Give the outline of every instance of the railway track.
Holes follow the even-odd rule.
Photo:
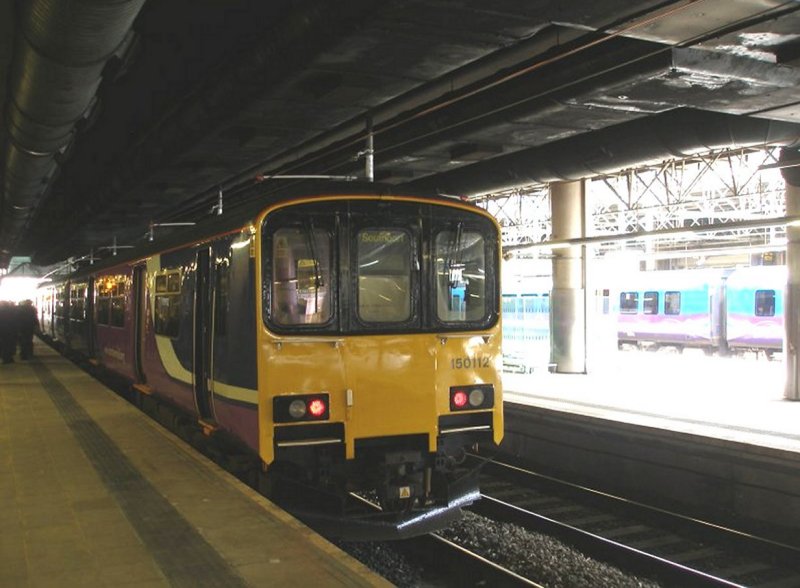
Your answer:
[[[481,484],[483,499],[473,505],[473,512],[492,519],[515,524],[531,531],[547,534],[575,547],[589,557],[606,562],[628,572],[650,578],[666,586],[744,586],[770,588],[800,587],[800,548],[772,541],[628,501],[533,473],[520,468],[495,462],[484,467]]]
[[[526,578],[501,565],[491,561],[482,555],[442,536],[438,533],[430,533],[410,539],[389,542],[388,544],[419,567],[424,585],[461,586],[524,587],[542,587],[542,585]],[[378,512],[380,508],[376,503],[358,494],[351,494],[350,499],[352,504],[366,511]]]
[[[438,532],[401,541],[381,542],[369,545],[363,543],[339,544],[343,549],[394,583],[402,587],[435,586],[483,587],[490,586],[541,586],[551,588],[575,588],[603,586],[647,588],[656,588],[656,584],[628,575],[609,565],[589,559],[574,549],[557,540],[539,533],[531,533],[515,525],[495,521],[466,511],[463,519]],[[359,501],[377,510],[377,506],[359,497]]]

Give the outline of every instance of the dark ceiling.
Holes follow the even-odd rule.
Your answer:
[[[150,222],[190,221],[209,214],[221,189],[226,209],[303,181],[270,177],[303,174],[364,175],[363,151],[370,120],[374,134],[376,179],[406,189],[472,194],[528,183],[580,178],[629,166],[644,160],[677,156],[712,147],[770,144],[795,145],[800,139],[800,2],[771,0],[696,0],[688,1],[386,0],[382,1],[264,0],[0,0],[0,93],[5,103],[0,119],[3,201],[0,223],[0,266],[12,255],[31,255],[37,264],[49,264],[112,244],[132,244],[143,237]]]

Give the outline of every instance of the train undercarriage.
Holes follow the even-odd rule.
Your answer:
[[[296,450],[284,455],[270,466],[265,477],[265,494],[294,515],[328,535],[350,540],[381,540],[400,539],[435,531],[461,518],[461,509],[480,497],[478,479],[480,466],[466,461],[466,440],[449,439],[441,442],[438,453],[428,453],[425,436],[408,436],[401,445],[396,438],[372,440],[360,447],[355,460],[344,460],[341,452],[331,448],[321,451]],[[418,446],[425,440],[425,448]]]

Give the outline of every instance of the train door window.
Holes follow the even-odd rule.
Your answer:
[[[455,322],[478,321],[484,319],[487,315],[485,272],[486,271],[485,242],[483,235],[477,232],[464,229],[460,222],[455,230],[440,231],[436,236],[434,246],[437,310],[438,318],[444,322]]]
[[[638,292],[632,291],[620,293],[620,301],[619,305],[620,313],[625,314],[636,314],[638,311],[638,301],[639,299]]]
[[[659,293],[656,291],[645,291],[643,299],[643,313],[647,315],[653,315],[658,314],[659,308]]]
[[[96,283],[96,300],[95,307],[97,324],[118,327],[124,326],[124,308],[125,278],[121,275],[105,277]]]
[[[110,325],[110,294],[107,283],[104,281],[99,281],[97,287],[97,297],[95,305],[96,319],[98,325]]]
[[[55,315],[60,318],[65,318],[66,309],[66,305],[64,299],[65,297],[64,290],[59,288],[56,292]]]
[[[172,270],[155,276],[154,330],[156,334],[175,338],[179,336],[181,296],[181,279],[180,270]]]
[[[679,315],[681,312],[681,293],[678,291],[666,291],[664,297],[664,311],[665,315]]]
[[[217,261],[216,268],[216,278],[214,308],[214,329],[215,337],[225,337],[227,334],[227,318],[229,310],[229,270],[230,260],[226,258]]]
[[[365,229],[358,232],[356,239],[357,270],[358,282],[358,318],[366,322],[405,322],[411,317],[411,270],[412,254],[411,237],[408,232],[400,229]]]
[[[775,290],[756,290],[755,293],[755,309],[754,307],[755,316],[766,316],[768,317],[775,316]]]
[[[280,325],[326,324],[332,317],[332,238],[328,232],[322,229],[310,227],[289,227],[276,230],[272,238],[272,256],[273,278],[270,311],[270,319]]]
[[[77,320],[85,320],[85,302],[87,286],[86,284],[77,284],[70,287],[70,318]]]
[[[110,322],[111,326],[119,327],[123,327],[125,322],[125,316],[124,312],[125,302],[125,282],[120,279],[115,285],[112,291],[112,295],[110,301]]]

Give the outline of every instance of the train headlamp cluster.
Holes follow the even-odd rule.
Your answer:
[[[478,385],[450,387],[450,411],[485,409],[494,407],[494,394],[493,385],[489,384],[482,384]]]
[[[302,395],[278,396],[273,398],[273,420],[277,423],[284,423],[325,420],[330,419],[329,404],[329,394],[314,394],[312,395]]]

